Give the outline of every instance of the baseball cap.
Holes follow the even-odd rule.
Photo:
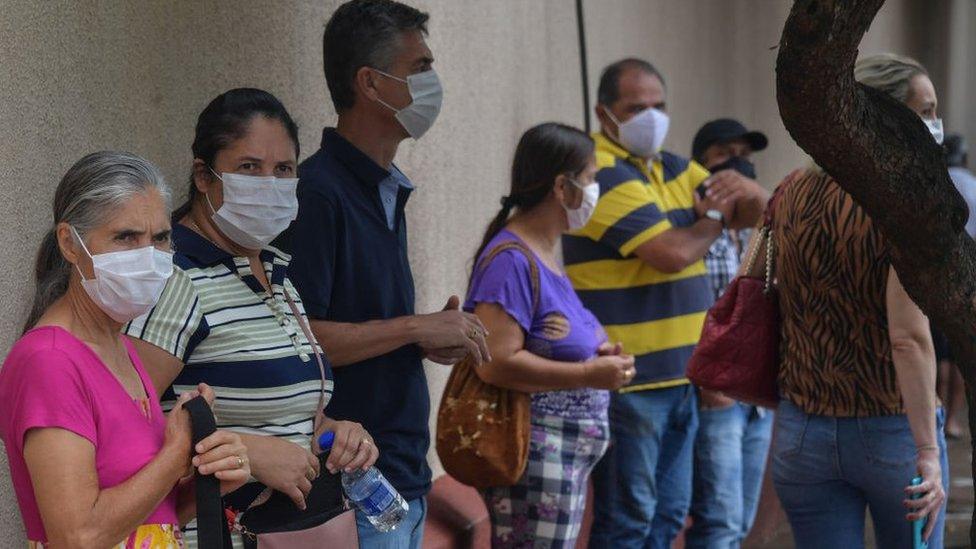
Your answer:
[[[768,147],[768,138],[761,132],[748,130],[743,124],[736,120],[728,118],[723,118],[708,122],[700,128],[693,139],[692,150],[692,157],[697,158],[709,147],[714,144],[727,142],[738,139],[743,139],[749,144],[753,151],[760,151]]]

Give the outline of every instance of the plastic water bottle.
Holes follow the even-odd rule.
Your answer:
[[[360,511],[365,514],[371,523],[378,531],[387,532],[394,530],[408,513],[409,505],[376,467],[370,467],[367,471],[357,470],[350,473],[342,472],[341,479],[342,485],[348,497]],[[318,439],[319,445],[323,452],[330,451],[334,441],[334,432],[324,432]]]

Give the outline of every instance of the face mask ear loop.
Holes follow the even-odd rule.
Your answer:
[[[618,144],[622,145],[620,137],[620,128],[621,124],[619,121],[608,107],[604,105],[602,106],[605,113],[616,126],[616,135],[614,139]]]
[[[93,260],[93,256],[88,249],[80,235],[75,227],[68,225],[71,229],[73,234],[82,247],[88,257]],[[80,276],[82,280],[87,280],[76,262],[74,265]]]
[[[576,180],[573,176],[568,173],[564,173],[563,175],[568,182],[580,192],[581,197],[585,194],[583,188]],[[569,207],[562,203],[564,210],[571,211]],[[581,198],[581,208],[583,198]],[[573,210],[578,209],[577,207]],[[564,193],[565,196],[565,190]]]
[[[398,77],[375,68],[370,67],[370,68],[383,76],[397,81],[408,85],[408,91],[409,89],[409,84],[407,80]],[[383,100],[377,95],[376,100],[379,103],[390,110],[395,113],[399,113],[401,109],[397,109],[393,107]]]
[[[216,210],[213,206],[211,201],[209,197],[209,193],[205,193],[204,195],[208,205],[211,211],[211,215],[214,216],[217,214]]]
[[[396,76],[385,72],[381,70],[374,68],[370,67],[374,70],[384,76],[403,83],[408,84],[407,80]]]
[[[205,192],[204,195],[210,209],[211,209],[212,215],[216,215],[216,210],[213,206],[211,200],[209,196],[209,192]],[[212,167],[208,165],[208,168],[215,177],[223,183],[223,179]]]

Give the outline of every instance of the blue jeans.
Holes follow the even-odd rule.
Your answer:
[[[878,547],[887,549],[912,548],[912,524],[905,519],[904,489],[916,474],[915,445],[906,415],[853,418],[838,418],[806,414],[791,402],[783,401],[778,408],[773,446],[773,478],[777,492],[789,519],[797,548],[841,547],[855,549],[864,547],[865,510],[869,507]],[[942,459],[943,486],[948,490],[948,465],[943,431],[944,415],[940,408],[937,414],[937,430]],[[943,548],[944,505],[928,543],[931,549]]]
[[[667,549],[683,527],[691,500],[693,447],[698,424],[697,396],[692,385],[682,385],[677,387],[613,395],[610,408],[611,446],[593,471],[594,491],[594,521],[589,546],[596,548],[611,547],[615,549],[640,548]]]
[[[357,510],[356,515],[357,527],[361,549],[420,549],[422,545],[424,523],[427,510],[427,503],[425,498],[421,497],[408,502],[409,511],[397,528],[389,532],[380,532],[373,527],[366,516]]]
[[[747,535],[755,519],[772,431],[773,415],[771,411],[739,403],[724,408],[699,410],[699,428],[695,447],[694,492],[691,509],[693,525],[686,534],[686,546],[690,548],[717,549],[738,548]]]

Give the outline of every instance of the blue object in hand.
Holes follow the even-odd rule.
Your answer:
[[[375,466],[365,470],[358,470],[348,473],[342,471],[341,476],[342,485],[348,497],[353,503],[368,519],[375,528],[382,532],[388,532],[396,528],[407,514],[409,505]],[[319,446],[323,453],[331,450],[335,437],[334,432],[324,432],[318,439]]]
[[[914,549],[927,549],[928,545],[926,541],[923,540],[923,532],[927,521],[927,517],[923,517],[912,522],[913,530],[913,545]],[[921,484],[923,480],[921,476],[916,476],[911,481],[911,486],[917,486]],[[924,494],[918,493],[910,495],[910,499],[918,499]]]

